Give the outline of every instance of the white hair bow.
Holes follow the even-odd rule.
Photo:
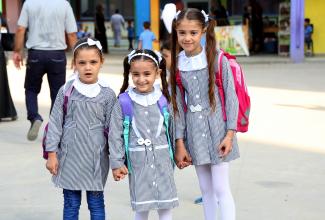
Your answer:
[[[100,51],[102,50],[102,46],[100,42],[101,41],[96,40],[98,41],[95,41],[90,38],[89,39],[88,37],[87,42],[85,42],[81,43],[74,48],[73,53],[74,54],[77,49],[81,46],[87,44],[90,46],[94,46],[95,45]]]
[[[171,33],[172,31],[172,23],[177,14],[176,11],[176,5],[172,3],[170,3],[165,5],[163,10],[162,13],[161,18],[163,21],[168,32]]]
[[[208,22],[209,18],[208,14],[205,14],[207,13],[203,10],[201,10],[201,12],[203,15],[205,19],[205,22]]]
[[[87,41],[88,45],[91,46],[96,45],[96,47],[100,50],[102,50],[102,46],[100,42],[101,41],[96,40],[98,41],[95,41],[90,38],[88,38]]]

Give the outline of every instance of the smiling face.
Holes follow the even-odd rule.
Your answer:
[[[204,34],[205,30],[199,22],[195,20],[189,20],[185,18],[181,20],[177,26],[176,30],[177,34],[177,39],[179,44],[184,50],[187,56],[192,56],[196,55],[200,53],[202,49],[202,47],[200,43],[202,35]]]
[[[93,48],[81,48],[76,55],[74,62],[75,69],[78,71],[80,81],[86,84],[92,84],[97,82],[98,78],[99,71],[103,62],[103,60],[98,50]]]
[[[130,71],[132,79],[137,91],[141,93],[147,93],[152,91],[153,89],[153,85],[155,81],[158,77],[160,73],[161,70],[157,68],[157,66],[153,61],[149,60],[139,59],[141,60],[136,60],[131,62]]]

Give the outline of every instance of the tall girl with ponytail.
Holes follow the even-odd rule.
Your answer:
[[[168,104],[170,99],[166,77],[166,64],[164,59],[157,53],[150,50],[133,50],[124,60],[124,79],[122,87],[120,91],[119,100],[115,105],[112,112],[109,140],[110,152],[110,161],[112,168],[114,180],[118,181],[128,175],[131,201],[131,205],[135,213],[135,220],[148,220],[148,215],[150,210],[157,210],[160,220],[172,220],[172,214],[171,209],[178,206],[178,201],[173,174],[173,154],[171,121],[173,121],[169,116]],[[159,85],[154,82],[160,77],[162,90]],[[132,78],[133,86],[129,86],[129,78]],[[165,105],[160,103],[164,100]]]
[[[235,220],[235,207],[229,183],[229,162],[239,157],[239,153],[235,133],[236,133],[238,109],[238,100],[235,92],[234,81],[228,61],[224,58],[222,61],[222,80],[225,96],[227,121],[223,121],[222,108],[220,98],[215,80],[216,69],[218,54],[214,30],[215,22],[208,17],[205,12],[192,8],[187,9],[176,13],[173,21],[172,28],[171,74],[170,78],[171,88],[171,102],[175,113],[176,139],[176,148],[175,157],[177,165],[181,169],[189,165],[193,164],[197,174],[202,195],[205,220],[216,220],[219,212],[222,220]],[[206,34],[206,44],[204,49],[201,45],[200,41],[205,32]]]

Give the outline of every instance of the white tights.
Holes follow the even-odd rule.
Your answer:
[[[203,205],[204,210],[205,220],[217,220],[217,208],[219,208],[221,220],[235,220],[235,206],[233,198],[231,192],[229,182],[229,163],[222,163],[217,165],[201,165],[195,166],[197,174],[202,195]]]
[[[172,214],[171,209],[159,209],[161,210],[157,210],[159,216],[159,220],[172,220]],[[149,211],[145,211],[143,212],[136,212],[135,215],[135,219],[133,220],[148,220]]]

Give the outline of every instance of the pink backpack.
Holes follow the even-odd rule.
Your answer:
[[[247,132],[249,123],[250,103],[250,99],[244,78],[244,75],[240,66],[236,61],[236,57],[222,50],[220,50],[218,58],[218,69],[216,73],[216,82],[221,99],[223,118],[226,122],[227,119],[225,107],[225,97],[222,80],[222,60],[224,56],[228,59],[232,72],[234,80],[235,88],[239,103],[239,108],[237,122],[237,132]],[[180,74],[178,70],[176,73],[176,82],[182,96],[184,109],[185,113],[187,110],[186,104],[185,102],[184,89],[182,84]]]

